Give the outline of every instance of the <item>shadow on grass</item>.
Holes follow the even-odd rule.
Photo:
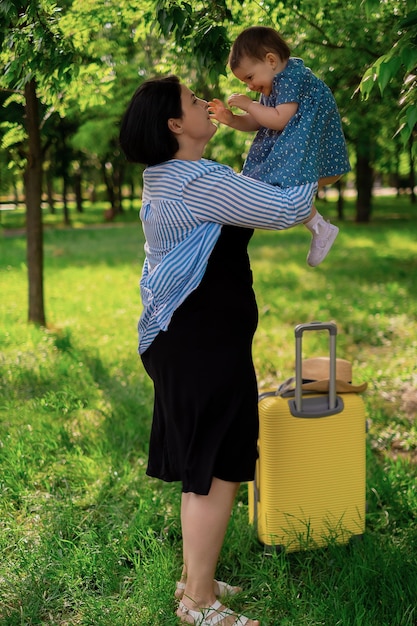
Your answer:
[[[143,237],[139,220],[134,224],[127,224],[111,225],[104,228],[99,226],[83,229],[70,229],[46,231],[44,235],[44,245],[45,271],[65,268],[74,266],[79,267],[101,265],[113,267],[123,264],[137,263],[139,272],[140,262],[143,257]],[[21,263],[26,263],[26,243],[24,233],[18,236],[5,238],[1,245],[7,250],[7,264],[21,269]]]
[[[55,367],[35,368],[35,355],[30,355],[20,374],[19,382],[8,401],[28,408],[21,415],[21,426],[13,424],[23,460],[16,476],[16,498],[11,497],[11,484],[6,481],[9,508],[21,522],[8,539],[3,535],[2,552],[10,554],[7,572],[0,568],[0,586],[6,590],[0,599],[1,623],[9,626],[20,624],[154,624],[153,617],[160,615],[163,624],[175,623],[172,597],[173,563],[180,564],[179,525],[179,491],[176,485],[163,486],[145,477],[146,457],[152,407],[152,389],[147,377],[139,371],[132,384],[114,376],[98,355],[73,345],[69,330],[47,335],[54,348]],[[44,451],[40,467],[29,459],[34,446]]]

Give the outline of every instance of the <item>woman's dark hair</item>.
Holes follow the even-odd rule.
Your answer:
[[[288,45],[282,37],[273,28],[261,26],[257,26],[247,28],[237,37],[232,46],[229,58],[229,64],[232,71],[238,67],[244,57],[247,57],[263,61],[266,55],[271,52],[277,54],[283,62],[288,59],[291,53]]]
[[[141,84],[134,94],[122,119],[119,137],[120,146],[128,161],[148,165],[154,165],[171,159],[179,148],[178,141],[168,128],[168,119],[173,118],[181,118],[183,114],[181,104],[181,87],[179,79],[175,76],[171,76],[163,78],[148,80]]]

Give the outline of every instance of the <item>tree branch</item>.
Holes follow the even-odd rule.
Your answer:
[[[347,49],[348,46],[344,44],[342,45],[336,44],[331,42],[331,38],[326,34],[325,30],[316,23],[309,19],[302,13],[295,8],[295,14],[317,31],[318,31],[327,43],[323,43],[323,41],[316,41],[312,39],[305,39],[304,41],[307,43],[331,49]],[[354,49],[359,51],[364,52],[373,58],[377,59],[380,55],[374,52],[368,48],[362,46],[358,46]]]
[[[0,92],[4,93],[8,93],[15,94],[24,95],[24,90],[21,90],[4,87],[0,87]]]

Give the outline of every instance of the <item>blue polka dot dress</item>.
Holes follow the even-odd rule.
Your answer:
[[[245,175],[268,183],[285,187],[317,181],[321,177],[340,175],[351,171],[339,113],[332,93],[325,83],[313,74],[300,58],[290,58],[285,69],[274,77],[272,89],[270,96],[261,96],[260,102],[266,106],[273,107],[286,102],[298,102],[298,111],[281,132],[263,127],[259,129],[250,149],[243,170]]]

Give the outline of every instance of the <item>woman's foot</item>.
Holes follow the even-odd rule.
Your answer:
[[[192,609],[187,606],[181,601],[177,611],[177,615],[183,624],[190,624],[196,626],[260,626],[260,622],[256,620],[252,620],[242,615],[238,615],[230,609],[224,606],[217,600],[214,604],[207,608],[200,608],[196,607]]]
[[[237,595],[239,593],[242,591],[242,588],[237,586],[233,586],[221,581],[214,579],[214,593],[217,598]],[[175,599],[182,600],[186,584],[185,579],[182,579],[176,583]]]

